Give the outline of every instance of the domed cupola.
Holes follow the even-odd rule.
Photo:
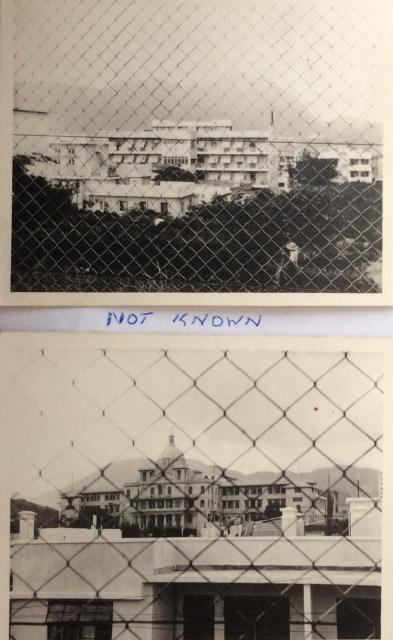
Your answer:
[[[178,468],[189,468],[185,460],[183,452],[175,445],[174,436],[172,433],[169,437],[169,443],[162,452],[158,460],[158,465],[161,470],[166,470],[169,468],[175,469]]]

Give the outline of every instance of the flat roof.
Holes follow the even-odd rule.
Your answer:
[[[194,195],[195,191],[193,183],[175,182],[162,182],[161,180],[160,184],[142,185],[144,184],[132,185],[113,185],[110,190],[105,189],[102,185],[97,185],[97,189],[92,188],[88,190],[92,196],[113,197],[118,197],[165,198],[180,198]]]

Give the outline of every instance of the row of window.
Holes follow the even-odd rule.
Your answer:
[[[137,204],[135,203],[131,203],[126,200],[117,200],[116,205],[117,209],[121,212],[125,212],[131,208],[136,206],[142,211],[146,211],[148,208],[148,203],[145,201],[141,201]],[[94,201],[96,206],[103,210],[110,211],[110,205],[108,201],[99,198],[95,198]],[[163,201],[159,203],[160,205],[160,210],[161,214],[167,214],[169,211],[169,206],[167,201]]]
[[[351,177],[368,177],[370,176],[370,172],[368,171],[351,171],[350,174]]]
[[[119,632],[112,630],[113,620],[113,602],[101,600],[55,600],[49,602],[46,619],[48,640],[109,640]],[[226,595],[224,599],[224,609],[225,629],[233,629],[232,637],[268,637],[271,633],[271,628],[276,629],[276,637],[290,637],[290,601],[287,597]],[[343,638],[381,638],[381,602],[379,597],[346,597],[337,598],[335,603],[336,636],[339,640]],[[215,618],[214,595],[191,595],[185,594],[182,615],[184,622],[184,640],[193,640],[195,636],[195,628],[199,629],[199,636],[207,640],[214,640]],[[187,522],[193,522],[191,517]]]
[[[350,160],[350,164],[353,165],[359,164],[363,165],[367,165],[370,164],[370,159],[364,158],[358,159],[360,158],[353,159],[355,158],[351,158]]]
[[[67,165],[71,166],[75,165],[76,153],[76,148],[74,147],[67,147],[66,150],[66,155],[65,159]],[[61,148],[57,148],[56,150],[55,148],[55,155],[54,162],[59,165],[62,164],[63,156],[62,150]]]
[[[100,499],[102,495],[104,496],[104,500],[111,501],[115,501],[120,500],[121,494],[120,492],[107,492],[103,494],[99,493],[84,494],[86,495],[81,498],[82,502],[93,502],[100,501]]]
[[[149,509],[163,509],[182,508],[182,500],[180,499],[168,500],[140,500],[138,506],[140,510]],[[201,499],[198,506],[203,509],[207,507],[212,507],[215,503],[211,500],[207,500]],[[185,508],[190,508],[194,506],[194,499],[185,499]]]
[[[238,140],[232,139],[234,140],[220,140],[220,145],[224,149],[230,150],[234,145],[238,151],[244,151],[247,149],[256,149],[257,147],[256,143],[252,141]],[[217,140],[201,140],[197,142],[197,149],[201,150],[202,149],[210,147],[211,148],[215,148],[219,145]]]
[[[224,487],[221,494],[225,496],[230,495],[239,495],[240,493],[246,495],[259,495],[263,493],[285,494],[286,490],[284,485],[276,484],[278,485],[262,486],[240,487],[234,486],[228,487]],[[302,490],[296,487],[294,491],[298,490]]]
[[[174,500],[143,500],[139,501],[139,509],[143,509],[178,508],[182,507],[182,502],[179,498]]]
[[[162,157],[162,164],[169,166],[177,166],[188,165],[189,161],[187,157],[164,157],[166,156]]]
[[[155,495],[155,491],[157,488],[157,495],[163,495],[164,489],[163,485],[157,485],[156,487],[152,486],[151,488],[150,486],[150,495],[153,496]],[[188,493],[189,495],[193,495],[194,491],[194,487],[189,485],[188,489]],[[167,486],[167,495],[171,495],[172,493],[172,488],[171,486]],[[205,490],[205,486],[201,486],[200,489],[200,494],[203,494]]]

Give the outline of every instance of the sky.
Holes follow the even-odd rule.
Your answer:
[[[11,492],[24,497],[34,497],[54,489],[60,489],[116,460],[135,458],[157,459],[172,432],[177,444],[187,457],[246,473],[287,470],[300,473],[337,464],[381,469],[381,446],[383,402],[382,386],[383,358],[381,354],[337,353],[230,351],[177,351],[143,350],[45,349],[44,353],[37,349],[19,348],[5,357],[10,375],[2,383],[1,421],[6,426],[3,447],[9,454]]]
[[[116,102],[116,110],[135,111],[136,117],[141,123],[161,114],[187,118],[193,116],[220,117],[229,105],[235,121],[248,122],[251,128],[267,122],[272,107],[283,117],[294,118],[293,112],[311,127],[316,118],[327,121],[342,117],[346,122],[356,119],[381,120],[383,55],[382,39],[384,16],[381,0],[371,3],[367,0],[295,0],[169,0],[86,0],[82,3],[78,0],[16,0],[15,77],[19,85],[35,83],[34,99],[60,111],[65,102],[64,85],[80,88],[82,95],[86,88],[107,92],[108,117],[112,117],[109,88],[129,87],[120,106]],[[48,91],[48,82],[63,86],[63,91]]]

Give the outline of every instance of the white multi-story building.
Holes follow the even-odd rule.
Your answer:
[[[301,159],[305,150],[310,150],[311,154],[316,158],[330,161],[336,167],[337,175],[334,181],[339,183],[350,182],[362,182],[371,184],[382,178],[382,155],[379,151],[350,144],[330,145],[315,145],[310,148],[302,146],[298,144],[292,144],[289,149],[284,147],[280,149],[278,168],[279,174],[278,183],[278,187],[287,190],[291,187],[289,172],[290,168],[295,168],[298,163]]]
[[[210,182],[229,183],[234,186],[251,185],[262,187],[273,186],[272,178],[275,174],[275,158],[267,134],[255,131],[230,131],[218,135],[214,132],[199,136],[197,142],[197,175]]]
[[[230,188],[243,187],[254,187],[287,190],[291,188],[289,169],[299,162],[305,149],[311,148],[316,157],[334,162],[337,168],[337,182],[359,182],[372,183],[381,178],[381,153],[375,150],[345,143],[338,145],[305,145],[301,143],[272,142],[270,132],[234,130],[230,120],[195,121],[182,121],[178,122],[153,120],[151,130],[115,132],[103,131],[94,137],[78,136],[61,136],[54,139],[50,145],[52,162],[48,177],[66,180],[102,180],[109,177],[125,181],[131,180],[150,181],[160,167],[178,167],[193,173],[203,183],[226,186]]]

